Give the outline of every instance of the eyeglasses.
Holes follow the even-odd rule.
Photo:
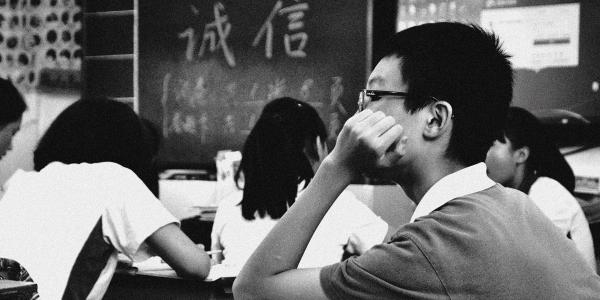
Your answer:
[[[404,97],[408,97],[408,93],[405,92],[391,91],[373,90],[363,89],[359,92],[358,107],[358,113],[364,110],[370,102],[379,100],[385,96]]]
[[[406,98],[409,94],[405,92],[393,91],[373,90],[363,89],[359,92],[358,109],[358,113],[364,110],[370,102],[380,100],[382,97],[387,96],[402,97]],[[440,101],[439,99],[433,96],[426,96],[434,101]],[[451,118],[454,119],[456,115],[452,114]]]

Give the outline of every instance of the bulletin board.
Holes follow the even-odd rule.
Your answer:
[[[11,0],[0,1],[0,77],[10,79],[23,92],[37,91],[39,86],[48,86],[69,88],[79,85],[82,56],[82,39],[81,34],[82,14],[80,5],[73,0],[31,0],[27,1]]]
[[[223,149],[240,150],[246,138],[265,104],[278,97],[288,96],[308,102],[317,109],[328,129],[330,137],[334,140],[344,121],[355,112],[358,93],[365,83],[367,54],[367,10],[370,1],[264,0],[226,1],[186,0],[171,1],[145,0],[139,2],[139,114],[159,127],[164,139],[158,162],[164,167],[213,164],[217,151]]]

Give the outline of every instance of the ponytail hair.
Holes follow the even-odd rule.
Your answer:
[[[510,107],[508,112],[505,130],[505,137],[509,139],[515,150],[526,146],[530,149],[530,153],[526,163],[526,171],[527,175],[534,175],[535,178],[540,177],[548,177],[557,181],[572,193],[575,186],[575,178],[572,170],[554,142],[550,138],[542,124],[535,116],[525,109],[518,107]]]
[[[234,178],[239,188],[242,175],[244,183],[243,196],[241,203],[243,217],[248,220],[253,220],[257,212],[261,218],[267,215],[274,219],[279,219],[295,201],[298,191],[298,184],[303,181],[307,184],[312,178],[314,174],[307,154],[316,153],[316,149],[307,149],[307,145],[314,148],[317,135],[322,140],[326,140],[326,132],[325,127],[316,110],[305,102],[286,97],[274,100],[266,105],[259,119],[247,138],[242,151],[242,160]]]

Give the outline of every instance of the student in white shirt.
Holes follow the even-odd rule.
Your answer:
[[[0,78],[0,159],[2,159],[8,151],[12,150],[12,141],[15,134],[19,131],[23,113],[24,113],[27,107],[23,97],[10,80]],[[0,257],[0,279],[23,281],[31,281],[29,274],[21,265],[13,260]],[[0,198],[3,193],[0,189]],[[34,299],[38,296],[35,296],[31,299]]]
[[[236,183],[244,188],[223,199],[217,211],[212,231],[212,250],[223,250],[223,264],[232,268],[241,268],[251,254],[271,229],[293,204],[299,192],[310,182],[318,165],[327,152],[325,146],[321,141],[327,140],[325,127],[316,110],[307,103],[289,98],[279,98],[267,104],[245,143],[240,166],[235,177]],[[313,236],[300,263],[301,268],[322,266],[341,261],[345,250],[354,254],[360,254],[377,244],[382,242],[387,232],[388,225],[349,192],[343,192],[336,203],[329,210]]]
[[[136,114],[125,104],[103,98],[78,100],[62,112],[46,131],[34,153],[34,172],[17,172],[5,184],[5,194],[0,203],[0,256],[14,259],[23,265],[37,284],[41,299],[101,299],[106,291],[116,268],[118,251],[135,260],[141,260],[153,255],[159,255],[181,276],[196,279],[205,279],[210,268],[210,260],[207,254],[193,243],[178,227],[178,222],[162,205],[139,178],[143,178],[151,159],[151,151],[145,147],[142,124]]]
[[[508,187],[512,187],[526,193],[566,236],[570,238],[591,267],[596,271],[596,263],[593,242],[588,222],[579,204],[572,194],[575,181],[572,170],[553,142],[549,138],[542,125],[536,117],[525,109],[517,107],[510,107],[503,137],[495,141],[487,153],[486,164],[490,178]]]

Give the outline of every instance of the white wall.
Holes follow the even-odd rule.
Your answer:
[[[62,110],[79,98],[79,94],[46,94],[31,93],[23,95],[29,108],[24,113],[20,131],[15,135],[13,142],[13,148],[0,162],[0,185],[4,183],[17,169],[29,170],[33,170],[33,152],[39,139],[51,123]]]

